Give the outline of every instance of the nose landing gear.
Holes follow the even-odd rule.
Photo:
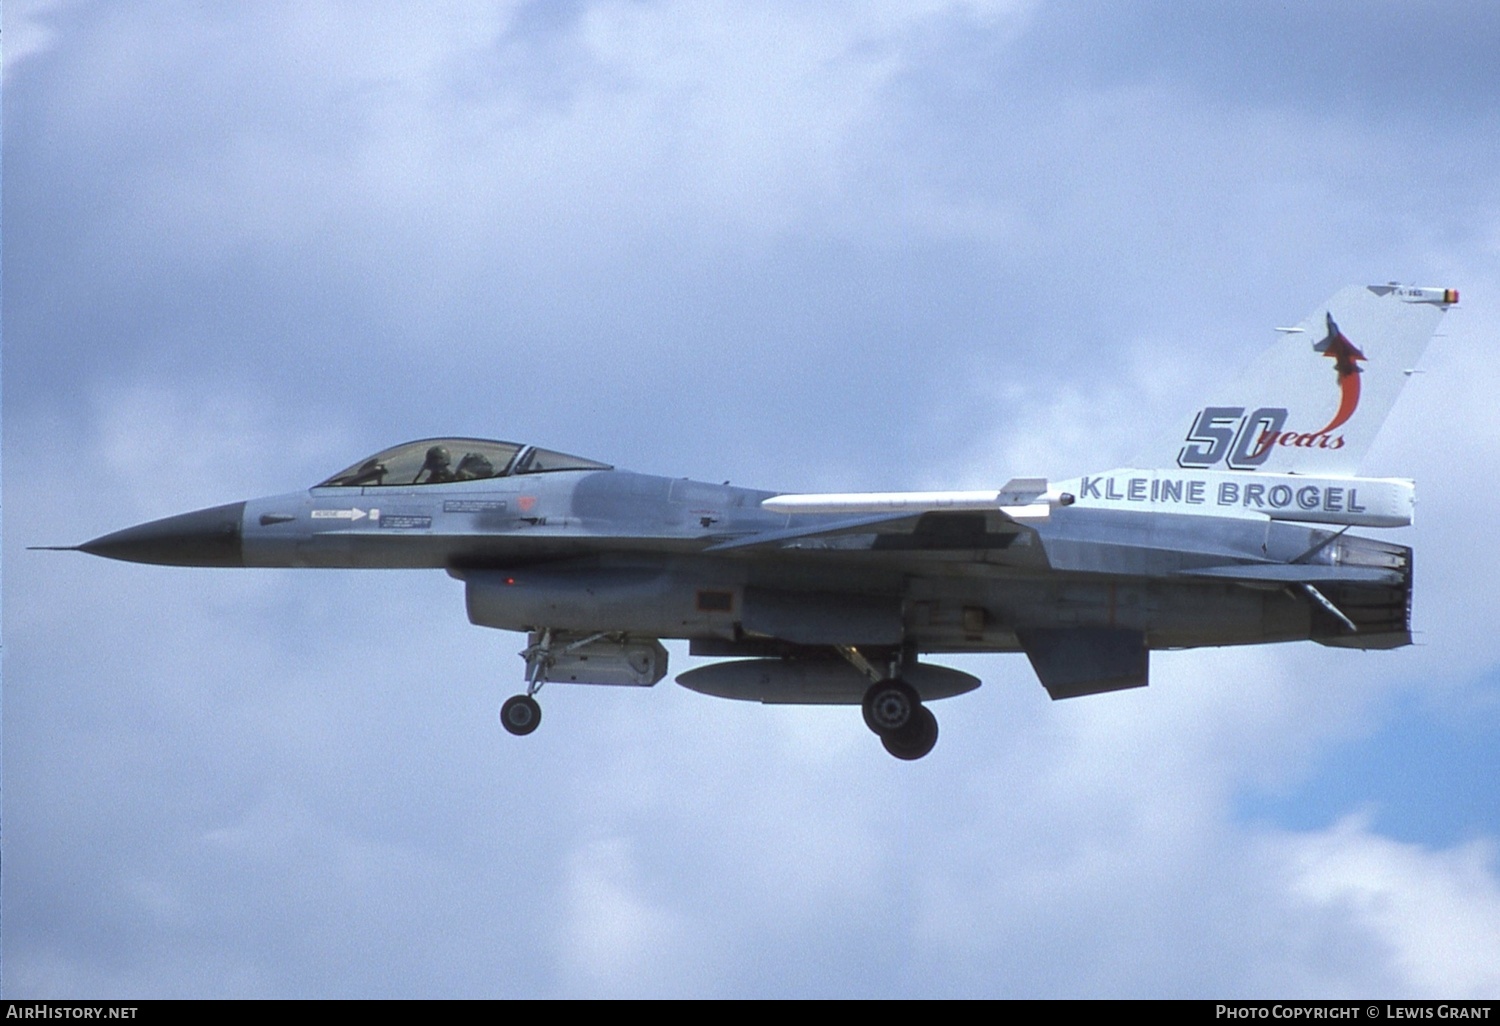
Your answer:
[[[527,687],[525,693],[508,698],[501,706],[500,719],[502,725],[511,735],[524,736],[536,731],[541,719],[541,707],[534,697],[546,681],[548,672],[554,661],[552,650],[553,633],[550,629],[541,633],[540,638],[531,643],[520,653],[527,663]]]

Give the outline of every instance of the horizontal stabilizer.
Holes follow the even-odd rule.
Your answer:
[[[1080,627],[1022,630],[1015,632],[1040,681],[1054,700],[1144,686],[1148,684],[1149,658],[1144,632],[1127,629]]]
[[[1289,564],[1245,564],[1178,571],[1178,576],[1217,578],[1250,582],[1283,583],[1399,584],[1404,577],[1399,570],[1365,566],[1345,566]]]

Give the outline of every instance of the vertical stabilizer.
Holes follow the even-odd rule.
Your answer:
[[[1170,435],[1136,464],[1147,467],[1354,476],[1405,382],[1432,337],[1444,311],[1459,300],[1456,290],[1392,285],[1346,287],[1319,307],[1256,360],[1233,383],[1215,384],[1189,416],[1174,426]]]

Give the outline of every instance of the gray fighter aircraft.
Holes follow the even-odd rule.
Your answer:
[[[1234,382],[1218,387],[1137,465],[1061,482],[1019,477],[993,491],[793,495],[642,474],[528,444],[461,438],[415,441],[369,456],[307,490],[220,506],[131,527],[72,548],[96,555],[144,563],[209,567],[441,568],[464,583],[471,623],[527,634],[524,691],[503,703],[500,722],[514,735],[529,734],[541,720],[535,694],[548,682],[651,686],[666,674],[668,657],[660,639],[687,639],[692,655],[725,658],[679,675],[677,683],[708,695],[773,703],[860,704],[867,724],[896,758],[918,759],[933,749],[939,728],[926,703],[973,690],[977,677],[920,660],[923,653],[1024,652],[1052,699],[1145,686],[1150,650],[1305,640],[1347,648],[1382,649],[1411,643],[1412,553],[1407,547],[1349,533],[1351,527],[1392,528],[1412,522],[1413,482],[1358,477],[1359,464],[1456,291],[1387,285],[1345,289],[1313,312]]]

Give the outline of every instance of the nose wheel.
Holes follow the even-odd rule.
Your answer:
[[[922,703],[916,691],[902,680],[892,678],[875,682],[867,691],[862,702],[862,711],[866,725],[879,737],[887,751],[896,758],[908,761],[919,759],[928,754],[937,743],[938,727],[935,717]]]
[[[503,703],[500,712],[500,722],[509,733],[518,736],[526,736],[538,728],[541,718],[541,710],[539,704],[531,695],[524,694],[511,697]]]

